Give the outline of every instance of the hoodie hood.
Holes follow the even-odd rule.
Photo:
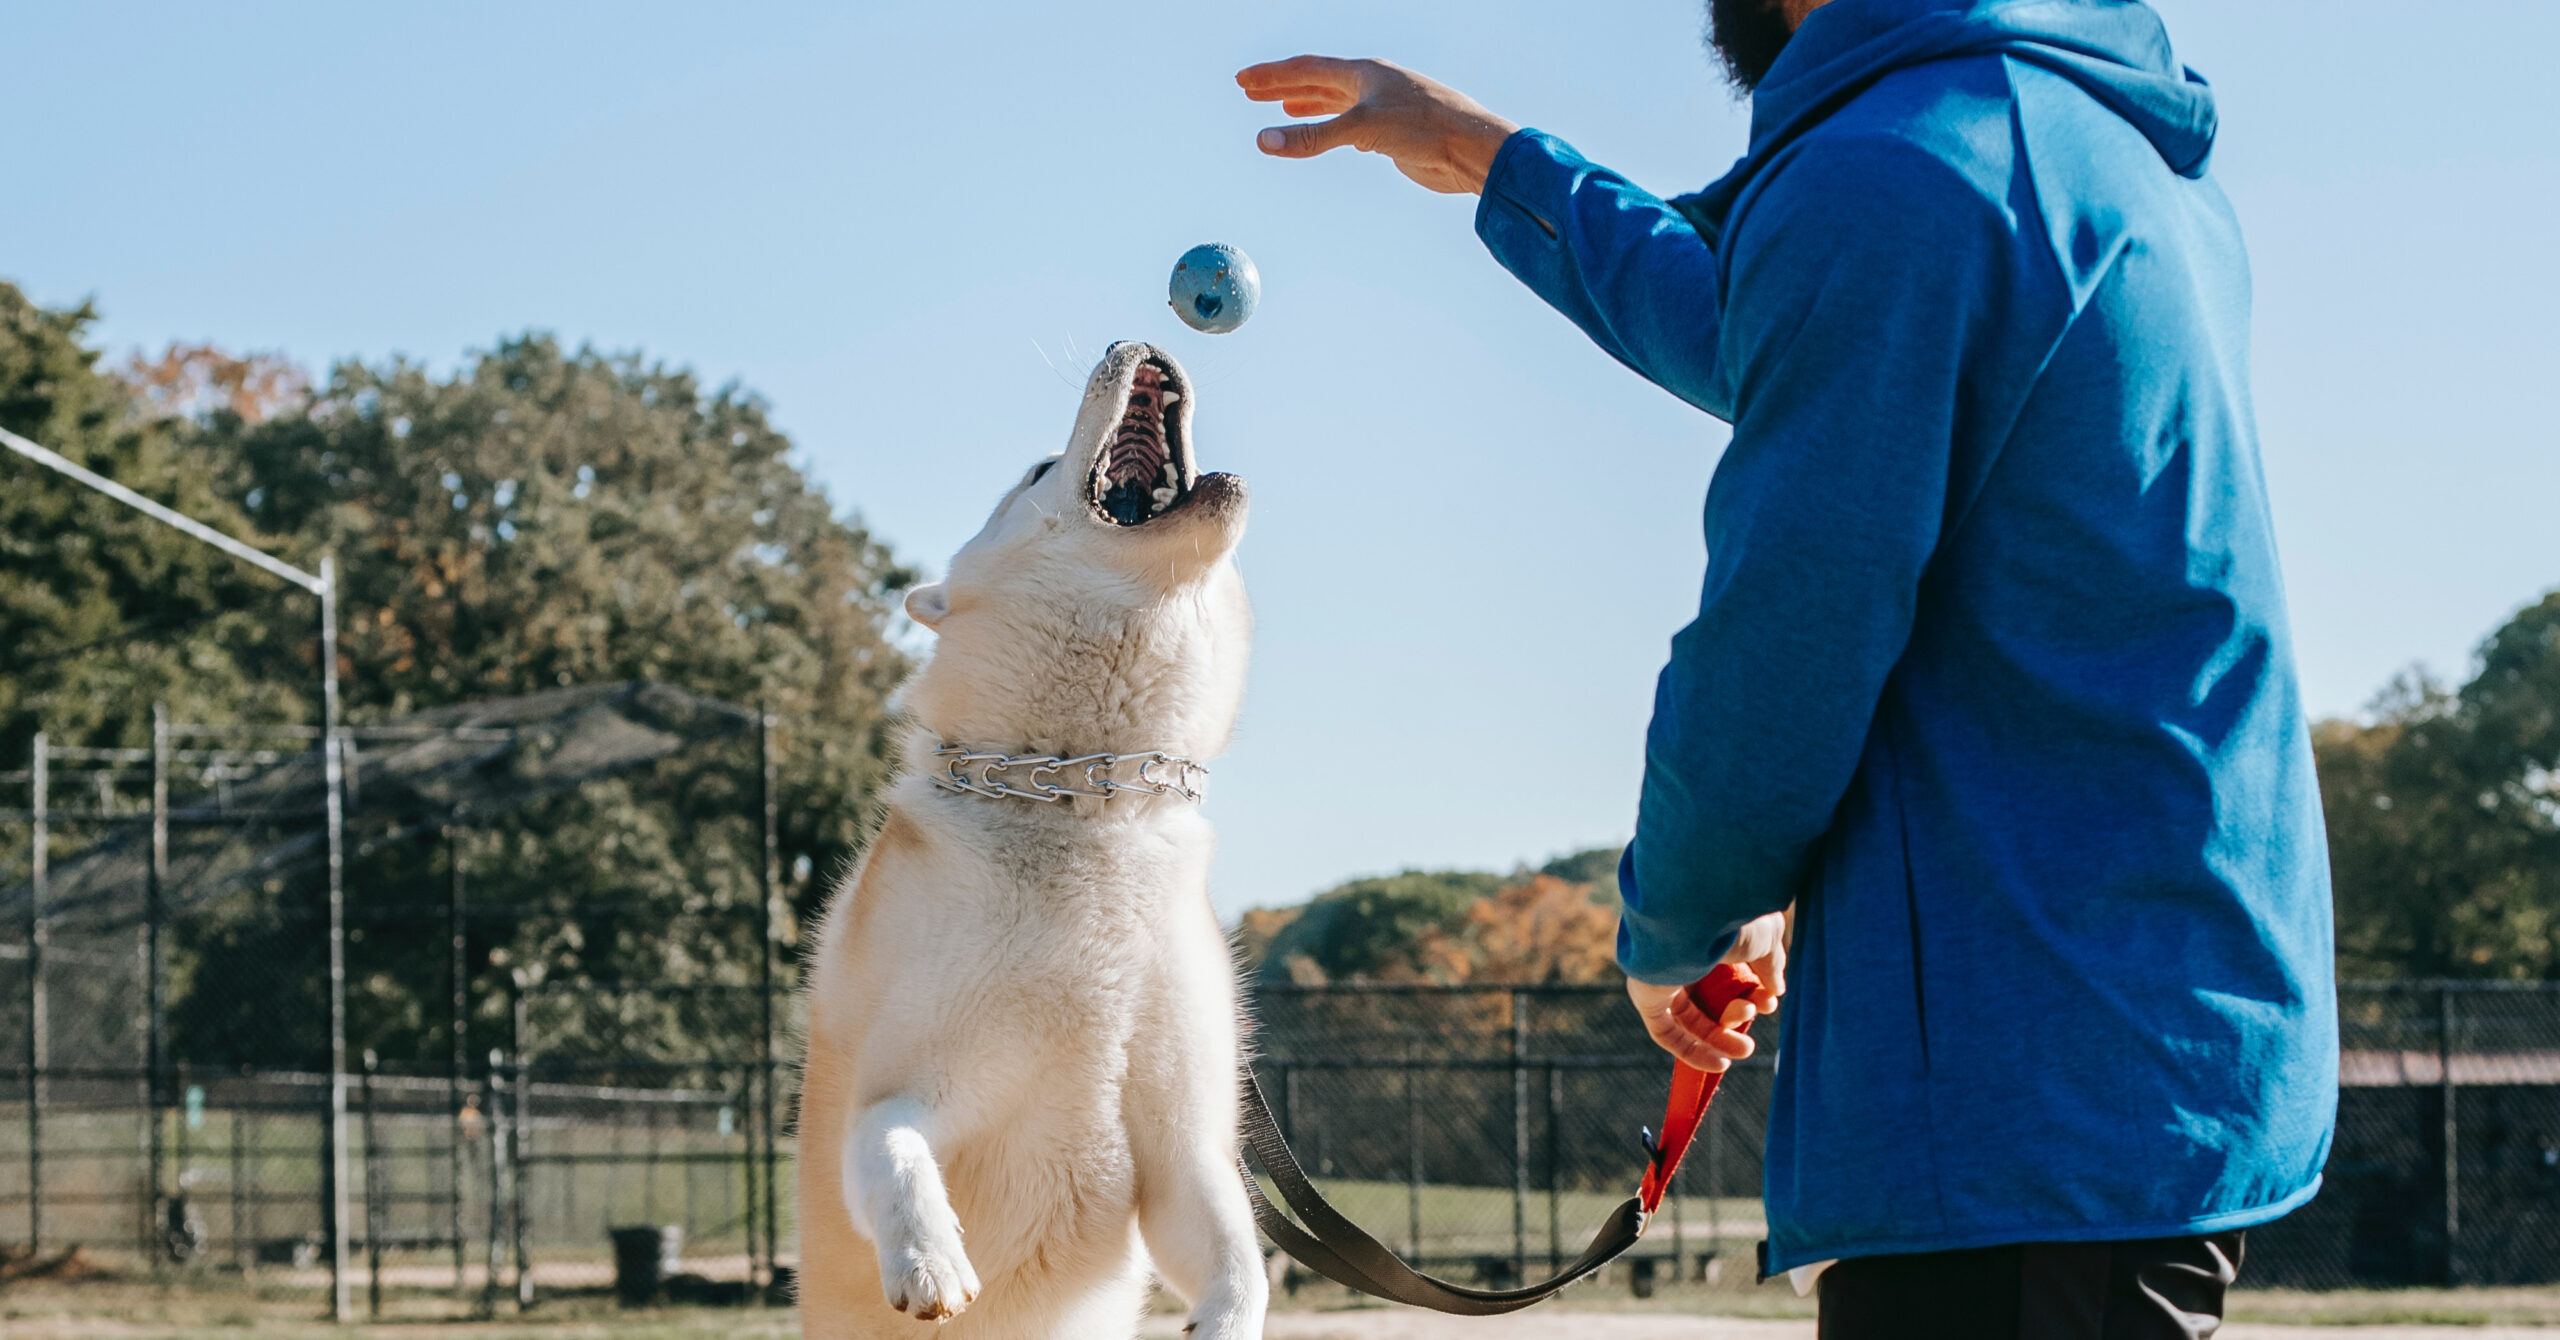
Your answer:
[[[1750,148],[1733,170],[1705,190],[1674,202],[1711,237],[1718,235],[1733,203],[1758,171],[1792,142],[1872,84],[1895,71],[1930,61],[1993,54],[2013,57],[2064,76],[2140,131],[2172,170],[2188,177],[2203,175],[2218,126],[2214,100],[2203,78],[2177,64],[2158,14],[2138,0],[1832,0],[1808,16],[1753,95]]]

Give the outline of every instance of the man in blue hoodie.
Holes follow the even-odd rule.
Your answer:
[[[1673,1053],[1710,1068],[1747,1053],[1746,1006],[1709,1021],[1677,989],[1723,958],[1785,968],[1778,913],[1793,905],[1793,978],[1766,1160],[1767,1271],[1820,1266],[1823,1336],[2208,1335],[2239,1262],[2240,1234],[2309,1200],[2328,1152],[2337,1074],[2326,848],[2249,402],[2247,264],[2232,210],[2205,170],[2216,126],[2211,92],[2175,61],[2157,15],[2135,0],[1713,0],[1712,39],[1753,106],[1748,155],[1706,191],[1665,200],[1436,84],[1385,63],[1301,57],[1243,71],[1246,93],[1317,121],[1262,132],[1265,152],[1299,158],[1344,145],[1384,154],[1425,187],[1482,194],[1476,229],[1497,260],[1631,369],[1733,427],[1704,505],[1709,561],[1698,618],[1677,634],[1659,683],[1635,838],[1623,865],[1620,960],[1649,1029]]]

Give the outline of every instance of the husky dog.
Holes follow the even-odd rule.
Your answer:
[[[1066,452],[1035,464],[952,561],[947,579],[909,594],[908,612],[939,634],[932,660],[908,688],[903,775],[891,786],[885,824],[827,914],[814,957],[799,1139],[802,1331],[811,1338],[919,1336],[916,1319],[946,1322],[952,1337],[1127,1337],[1137,1329],[1152,1268],[1190,1301],[1194,1340],[1247,1340],[1262,1333],[1268,1284],[1237,1162],[1238,995],[1230,955],[1205,894],[1212,833],[1194,805],[1201,761],[1225,747],[1240,703],[1250,614],[1231,556],[1248,510],[1240,479],[1199,472],[1191,445],[1192,388],[1174,359],[1148,344],[1120,343],[1093,372]]]

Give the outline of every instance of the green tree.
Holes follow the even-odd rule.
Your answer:
[[[348,712],[357,719],[585,682],[649,678],[740,704],[767,704],[780,721],[781,854],[789,894],[804,914],[860,846],[889,755],[887,699],[909,663],[885,635],[896,597],[912,576],[794,467],[762,401],[732,386],[706,391],[688,371],[527,336],[502,342],[447,378],[403,360],[338,365],[302,409],[250,425],[235,415],[209,418],[198,436],[242,463],[244,512],[303,562],[332,551],[341,565]],[[685,760],[587,787],[471,837],[465,852],[476,901],[565,910],[473,948],[485,969],[519,967],[547,982],[751,983],[759,955],[751,936],[760,853],[750,752],[733,749],[725,767]],[[366,997],[361,1016],[386,1046],[437,1048],[432,972],[398,970],[396,947],[367,952],[386,969],[355,977]]]
[[[1345,881],[1294,907],[1248,910],[1241,919],[1236,940],[1245,963],[1266,978],[1314,984],[1336,981],[1590,980],[1610,970],[1617,903],[1614,875],[1618,846],[1567,853],[1533,871],[1525,866],[1512,872],[1415,870]]]
[[[1616,879],[1624,846],[1606,846],[1571,852],[1552,859],[1539,868],[1538,873],[1569,883],[1588,885],[1614,906],[1618,890]]]
[[[15,455],[0,456],[0,650],[0,768],[23,768],[34,733],[45,729],[62,746],[136,747],[149,743],[151,703],[165,700],[180,719],[225,722],[306,720],[317,657],[309,597],[144,515]],[[47,310],[0,282],[0,426],[221,529],[262,542],[237,502],[247,485],[238,459],[155,414],[127,383],[99,369],[99,353],[85,342],[96,313],[89,307]]]
[[[87,341],[91,310],[47,311],[0,284],[0,424],[308,569],[334,553],[341,581],[341,667],[350,722],[581,682],[652,679],[777,715],[783,891],[803,916],[859,848],[889,759],[887,698],[909,663],[885,633],[909,572],[795,468],[760,399],[633,355],[566,350],[539,334],[504,341],[445,377],[403,360],[339,365],[317,388],[288,364],[187,345],[109,376]],[[310,722],[318,645],[309,597],[29,462],[0,463],[0,767],[16,766],[38,728],[66,745],[144,745],[154,700],[185,722]],[[753,983],[761,955],[751,935],[762,861],[752,732],[690,758],[591,784],[469,832],[463,851],[475,902],[559,913],[475,926],[470,957],[489,1008],[505,973],[520,969],[545,982]],[[306,873],[195,914],[175,933],[172,1012],[181,1059],[307,1062],[323,1041],[314,875]],[[372,915],[387,906],[431,907],[442,891],[443,856],[429,828],[418,841],[367,842],[349,869],[353,1041],[392,1058],[435,1058],[445,1049],[441,936]],[[737,1030],[671,1002],[628,1031],[667,1049],[743,1046]]]
[[[2474,678],[2454,692],[2417,678],[2403,679],[2377,701],[2369,723],[2323,722],[2315,733],[2337,898],[2340,971],[2361,977],[2434,976],[2540,979],[2560,978],[2560,590],[2521,611],[2482,645]]]

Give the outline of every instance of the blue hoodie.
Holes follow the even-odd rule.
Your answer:
[[[2216,123],[2209,89],[2176,64],[2156,14],[2131,0],[1836,0],[1810,15],[1756,94],[1748,156],[1705,192],[1664,202],[1531,129],[1506,143],[1485,187],[1477,230],[1503,264],[1635,371],[1734,427],[1704,504],[1709,563],[1698,618],[1676,635],[1658,687],[1636,835],[1622,872],[1621,964],[1651,983],[1687,982],[1715,962],[1743,921],[1796,903],[1795,949],[1766,1161],[1770,1269],[1854,1255],[2214,1232],[2271,1220],[2314,1194],[2329,1143],[2337,1080],[2328,879],[2321,818],[2247,389],[2249,285],[2239,228],[2206,168]]]

